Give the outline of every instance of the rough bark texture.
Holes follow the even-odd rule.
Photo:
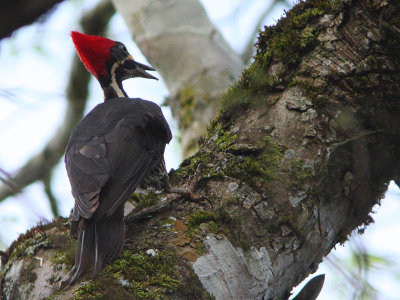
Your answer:
[[[82,300],[89,296],[119,299],[152,298],[162,297],[178,299],[206,299],[212,296],[218,299],[286,299],[294,286],[316,269],[321,260],[339,242],[344,242],[351,231],[369,224],[372,220],[369,214],[373,206],[380,201],[390,180],[398,178],[399,161],[400,79],[400,14],[398,1],[336,1],[316,0],[299,3],[275,27],[267,28],[260,34],[255,63],[242,73],[241,79],[223,95],[221,113],[212,123],[196,154],[183,162],[180,168],[170,173],[172,185],[181,185],[191,178],[200,163],[203,167],[197,183],[197,193],[205,195],[212,200],[213,206],[182,202],[166,205],[167,195],[157,194],[144,196],[133,195],[138,207],[127,219],[127,241],[124,254],[106,267],[99,279],[66,288],[53,298],[60,299],[69,298],[73,293]],[[18,267],[19,262],[50,247],[61,250],[55,253],[70,253],[65,232],[56,223],[48,228],[40,228],[28,234],[8,250],[9,260],[2,270],[2,294],[10,296],[10,271]],[[32,267],[34,274],[29,279],[32,284],[44,279],[39,267]],[[54,259],[53,268],[61,268],[72,260],[66,255],[58,260]],[[154,212],[149,219],[133,215],[140,209]],[[58,285],[63,279],[61,273],[53,283]],[[143,207],[164,204],[150,210]],[[56,245],[52,240],[65,241]]]
[[[148,60],[160,73],[170,92],[170,96],[167,102],[179,124],[183,152],[185,157],[196,152],[198,138],[204,134],[209,123],[215,116],[219,106],[216,97],[226,90],[240,74],[243,64],[239,56],[234,52],[211,22],[198,0],[134,0],[112,0],[116,7],[123,17],[135,41]]]

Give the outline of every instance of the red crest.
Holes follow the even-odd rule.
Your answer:
[[[78,54],[82,62],[85,66],[88,71],[90,71],[97,79],[101,75],[107,75],[106,65],[106,61],[110,58],[110,48],[116,45],[116,42],[107,38],[98,36],[93,36],[80,33],[76,31],[72,31],[71,34],[72,39]]]

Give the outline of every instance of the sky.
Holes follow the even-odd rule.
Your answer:
[[[12,173],[34,154],[41,150],[44,144],[54,133],[63,117],[65,106],[65,90],[70,64],[74,50],[69,35],[70,30],[79,30],[77,11],[88,10],[96,4],[98,0],[82,1],[73,0],[62,3],[57,9],[44,23],[25,27],[14,34],[12,38],[0,40],[0,168]],[[392,183],[381,207],[376,207],[374,217],[375,223],[368,227],[361,239],[355,235],[351,243],[344,246],[337,246],[333,256],[329,256],[314,275],[324,273],[328,274],[319,299],[353,299],[346,283],[352,280],[343,280],[348,275],[344,267],[352,264],[349,249],[355,245],[362,243],[380,264],[369,275],[370,280],[381,295],[373,299],[400,300],[400,296],[397,292],[400,284],[400,239],[396,239],[400,231],[400,190]],[[18,195],[0,203],[0,249],[5,249],[16,237],[38,222],[52,220],[52,215],[41,182],[31,185]],[[223,0],[201,0],[210,18],[234,50],[240,53],[244,48],[259,17],[266,8],[266,1],[258,0],[230,0],[228,7]],[[161,105],[168,92],[161,78],[157,73],[158,81],[140,79],[128,80],[123,84],[129,96],[149,99]],[[52,186],[60,207],[61,215],[68,216],[74,204],[62,159],[55,169]],[[148,63],[133,42],[121,17],[117,13],[111,21],[108,37],[122,41],[137,61]],[[179,132],[168,108],[163,106],[163,111],[172,128],[174,138],[172,143],[167,147],[165,156],[168,168],[177,168],[182,158],[178,142]],[[90,86],[90,97],[87,107],[87,112],[103,99],[102,92],[96,81],[92,80]],[[287,7],[282,4],[277,6],[265,24],[270,25],[277,21]],[[342,267],[334,268],[338,261],[342,263]],[[382,262],[382,257],[390,262]]]

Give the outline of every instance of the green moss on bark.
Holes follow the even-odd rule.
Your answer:
[[[180,287],[179,275],[175,268],[177,261],[177,256],[173,251],[157,247],[157,252],[155,256],[151,256],[140,250],[125,250],[121,256],[107,266],[98,279],[89,281],[89,283],[81,287],[75,291],[75,299],[79,300],[88,299],[162,299],[170,295]]]
[[[156,255],[152,256],[137,250],[125,250],[123,254],[111,264],[106,267],[107,271],[111,272],[116,279],[123,279],[129,282],[129,288],[137,297],[144,299],[158,299],[176,290],[179,286],[178,273],[174,267],[177,260],[176,254],[172,251],[167,249],[159,249]]]
[[[45,224],[40,224],[28,230],[25,234],[21,234],[16,241],[14,241],[6,251],[9,258],[4,270],[7,270],[10,265],[16,260],[22,257],[27,256],[33,256],[41,248],[53,248],[60,249],[64,247],[64,238],[67,234],[66,232],[67,228],[63,225],[68,219],[59,217],[58,219],[51,223]],[[52,233],[52,229],[57,228],[55,232],[59,231],[59,233]]]
[[[256,44],[256,48],[257,52],[253,63],[250,67],[243,71],[242,76],[221,98],[221,110],[224,117],[229,118],[233,115],[240,113],[252,106],[270,104],[274,102],[271,94],[276,91],[281,91],[290,83],[294,73],[303,56],[314,49],[319,43],[317,38],[319,33],[318,19],[324,15],[333,13],[342,2],[339,0],[311,0],[306,2],[301,2],[296,5],[274,26],[266,27],[261,31]],[[271,69],[272,65],[280,65],[279,71],[273,71]]]
[[[201,148],[196,154],[184,160],[181,164],[178,170],[172,170],[169,175],[171,183],[172,182],[173,183],[183,178],[186,179],[195,172],[196,168],[201,162],[203,165],[207,165],[212,159],[212,154],[209,152],[202,151]]]
[[[131,199],[132,200],[136,202],[136,206],[134,212],[135,213],[139,212],[145,208],[150,207],[158,203],[162,196],[162,194],[161,193],[157,193],[153,191],[147,191],[144,193],[136,193],[136,192],[132,194]]]
[[[188,230],[189,234],[197,232],[197,228],[202,224],[206,224],[206,230],[210,233],[224,235],[232,242],[232,244],[243,249],[245,251],[249,249],[250,245],[249,241],[245,233],[241,229],[241,218],[239,217],[232,216],[228,213],[227,213],[223,207],[222,207],[215,211],[199,211],[192,214],[188,216]],[[204,246],[200,246],[198,250],[202,254],[204,251]]]
[[[178,95],[179,102],[181,107],[183,107],[178,111],[182,112],[182,114],[179,119],[182,128],[187,128],[190,124],[192,121],[192,112],[193,114],[196,98],[197,96],[198,98],[198,94],[194,88],[190,86],[187,86],[181,90]]]
[[[58,246],[56,251],[50,261],[54,264],[65,264],[68,269],[72,268],[73,264],[74,266],[75,253],[77,242],[76,240],[71,238],[68,234],[63,234],[65,235],[61,235],[54,237],[57,241]]]
[[[232,133],[233,132],[223,130],[220,125],[217,125],[215,129],[214,127],[215,132],[217,132],[216,139],[214,142],[220,152],[223,152],[227,150],[234,144],[237,139],[238,138],[236,134]]]
[[[124,300],[128,300],[141,299],[136,296],[130,293],[114,278],[109,274],[105,274],[103,273],[98,280],[91,280],[84,285],[77,289],[74,294],[74,300],[94,300],[107,299]]]
[[[247,183],[251,186],[261,188],[277,178],[278,174],[277,173],[282,156],[281,148],[267,136],[263,142],[263,149],[261,153],[257,155],[244,156],[240,156],[235,159],[232,159],[226,170],[226,174],[231,177],[239,179]]]
[[[314,173],[313,169],[309,166],[305,165],[303,159],[297,159],[299,160],[295,160],[291,161],[290,166],[290,171],[291,185],[292,189],[296,190],[299,188],[304,188],[304,183],[305,185],[309,179],[310,181],[313,177],[313,173]]]

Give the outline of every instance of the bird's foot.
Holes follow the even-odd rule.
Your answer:
[[[203,204],[202,201],[207,201],[212,208],[212,203],[210,199],[205,196],[194,193],[195,187],[201,172],[202,165],[198,165],[195,173],[191,180],[182,187],[181,188],[171,187],[168,182],[168,181],[164,183],[164,189],[166,193],[171,194],[176,194],[181,195],[175,198],[169,197],[168,201],[163,202],[151,207],[146,208],[128,217],[127,222],[134,223],[140,222],[151,218],[156,215],[171,209],[173,205],[180,202],[185,200],[190,202],[194,202],[198,203]]]
[[[185,200],[191,202],[201,203],[203,201],[207,201],[210,206],[212,206],[212,203],[210,199],[203,195],[199,195],[195,193],[194,193],[199,176],[200,178],[202,167],[203,169],[203,164],[200,163],[197,167],[195,172],[192,178],[184,186],[179,188],[175,187],[167,186],[166,191],[167,193],[180,195],[180,196],[172,200],[172,202],[179,202],[183,200]]]
[[[191,189],[187,188],[172,188],[167,192],[171,193],[180,195],[180,196],[172,200],[172,202],[179,202],[183,200],[190,201],[188,202],[202,203],[202,201],[207,201],[210,206],[212,206],[212,203],[210,199],[203,195],[199,195],[194,193]]]

